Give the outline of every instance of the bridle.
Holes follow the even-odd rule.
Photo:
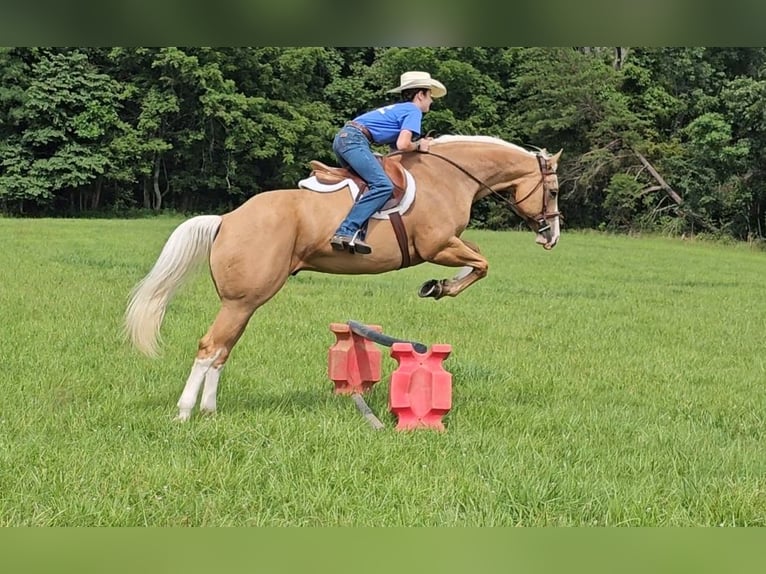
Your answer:
[[[548,211],[549,198],[557,197],[558,189],[552,189],[548,184],[546,178],[557,173],[549,168],[547,158],[540,152],[535,152],[541,175],[540,181],[521,199],[517,201],[511,195],[507,197],[498,192],[451,159],[430,150],[427,155],[434,156],[451,164],[492,194],[508,204],[515,214],[527,222],[534,221],[539,225],[537,231],[541,233],[551,229],[548,220],[561,216],[560,211]],[[543,189],[542,211],[537,216],[529,217],[519,212],[518,206],[532,196],[542,185]]]

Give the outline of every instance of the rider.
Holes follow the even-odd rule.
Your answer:
[[[340,164],[344,167],[350,167],[367,183],[369,190],[354,205],[335,233],[330,242],[334,250],[343,250],[351,247],[353,252],[368,254],[373,250],[358,237],[369,218],[386,204],[393,192],[393,185],[371,148],[371,144],[389,144],[393,150],[428,152],[432,138],[423,138],[414,143],[413,136],[421,136],[422,115],[429,111],[433,99],[444,96],[448,92],[442,83],[432,78],[428,72],[408,71],[400,76],[400,85],[387,93],[401,93],[401,102],[367,112],[346,123],[336,135],[333,142],[333,149]]]

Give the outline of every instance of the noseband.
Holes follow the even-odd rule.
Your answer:
[[[551,227],[547,222],[548,219],[552,219],[561,215],[559,211],[548,211],[548,206],[549,196],[555,195],[558,191],[552,191],[546,181],[546,177],[550,175],[555,175],[555,172],[549,169],[545,157],[539,152],[535,152],[541,174],[541,179],[534,188],[521,199],[517,201],[513,198],[506,197],[493,189],[484,182],[469,172],[464,168],[449,158],[434,152],[429,151],[428,155],[437,157],[449,163],[457,168],[492,194],[498,197],[509,205],[516,215],[526,221],[535,221],[539,227],[538,232],[544,232]],[[543,196],[542,209],[541,213],[534,217],[528,217],[519,212],[518,206],[534,194],[541,185],[543,188]]]

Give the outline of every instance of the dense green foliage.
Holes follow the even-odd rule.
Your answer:
[[[660,228],[673,233],[705,232],[745,239],[763,238],[766,197],[763,150],[766,137],[766,48],[433,48],[334,48],[330,47],[184,48],[2,48],[0,56],[0,210],[7,214],[55,215],[125,213],[133,209],[224,212],[263,190],[295,186],[314,158],[334,162],[329,144],[336,129],[349,117],[393,99],[386,92],[406,69],[426,69],[446,84],[449,92],[425,118],[425,128],[436,133],[485,134],[565,153],[559,171],[568,226],[613,229]],[[475,225],[502,229],[517,223],[507,211],[487,200],[475,207]]]

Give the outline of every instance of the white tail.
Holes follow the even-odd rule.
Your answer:
[[[205,215],[192,218],[179,225],[169,237],[153,268],[133,289],[125,314],[125,333],[134,346],[146,355],[157,356],[160,327],[164,316],[167,305],[176,291],[188,277],[190,272],[197,268],[203,261],[208,260],[213,242],[222,220],[219,215]]]

